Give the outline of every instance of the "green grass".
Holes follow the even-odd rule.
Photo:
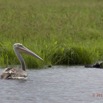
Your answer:
[[[26,61],[28,67],[31,68],[40,68],[46,65],[83,65],[87,64],[92,63],[98,60],[103,60],[103,4],[102,6],[103,2],[102,0],[49,0],[0,0],[0,66],[4,66],[20,64],[16,57],[13,50],[12,45],[16,42],[22,43],[23,44],[30,49],[39,55],[44,59],[44,62],[38,60],[30,56],[27,56],[23,54],[23,56]]]

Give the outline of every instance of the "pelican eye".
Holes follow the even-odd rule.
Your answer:
[[[23,45],[18,45],[18,47],[23,47]]]

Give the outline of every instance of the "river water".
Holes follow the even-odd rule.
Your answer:
[[[85,68],[82,66],[72,66],[68,67],[64,66],[54,66],[54,67],[46,69],[38,70],[28,70],[28,79],[26,80],[0,80],[0,103],[102,103],[103,101],[103,69],[89,68]],[[0,72],[2,71],[1,69]]]

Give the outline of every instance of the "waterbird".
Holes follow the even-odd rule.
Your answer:
[[[25,62],[23,58],[20,53],[23,52],[35,57],[41,60],[44,60],[42,58],[27,48],[20,43],[15,43],[13,46],[14,51],[17,57],[20,62],[21,66],[21,68],[11,68],[9,67],[5,68],[1,75],[1,79],[27,79],[27,75]]]
[[[102,69],[103,67],[103,61],[97,61],[96,63],[88,65],[85,65],[86,68],[98,68]]]

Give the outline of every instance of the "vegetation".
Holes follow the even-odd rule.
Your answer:
[[[46,65],[83,65],[91,63],[98,60],[103,60],[103,1],[101,0],[48,0],[0,0],[0,65],[3,66],[14,65],[19,64],[19,62],[16,57],[13,50],[12,45],[16,42],[22,43],[23,44],[30,49],[39,55],[44,59],[44,63],[30,56],[27,56],[23,54],[23,56],[26,61],[27,65],[29,68],[33,68],[42,67]]]

